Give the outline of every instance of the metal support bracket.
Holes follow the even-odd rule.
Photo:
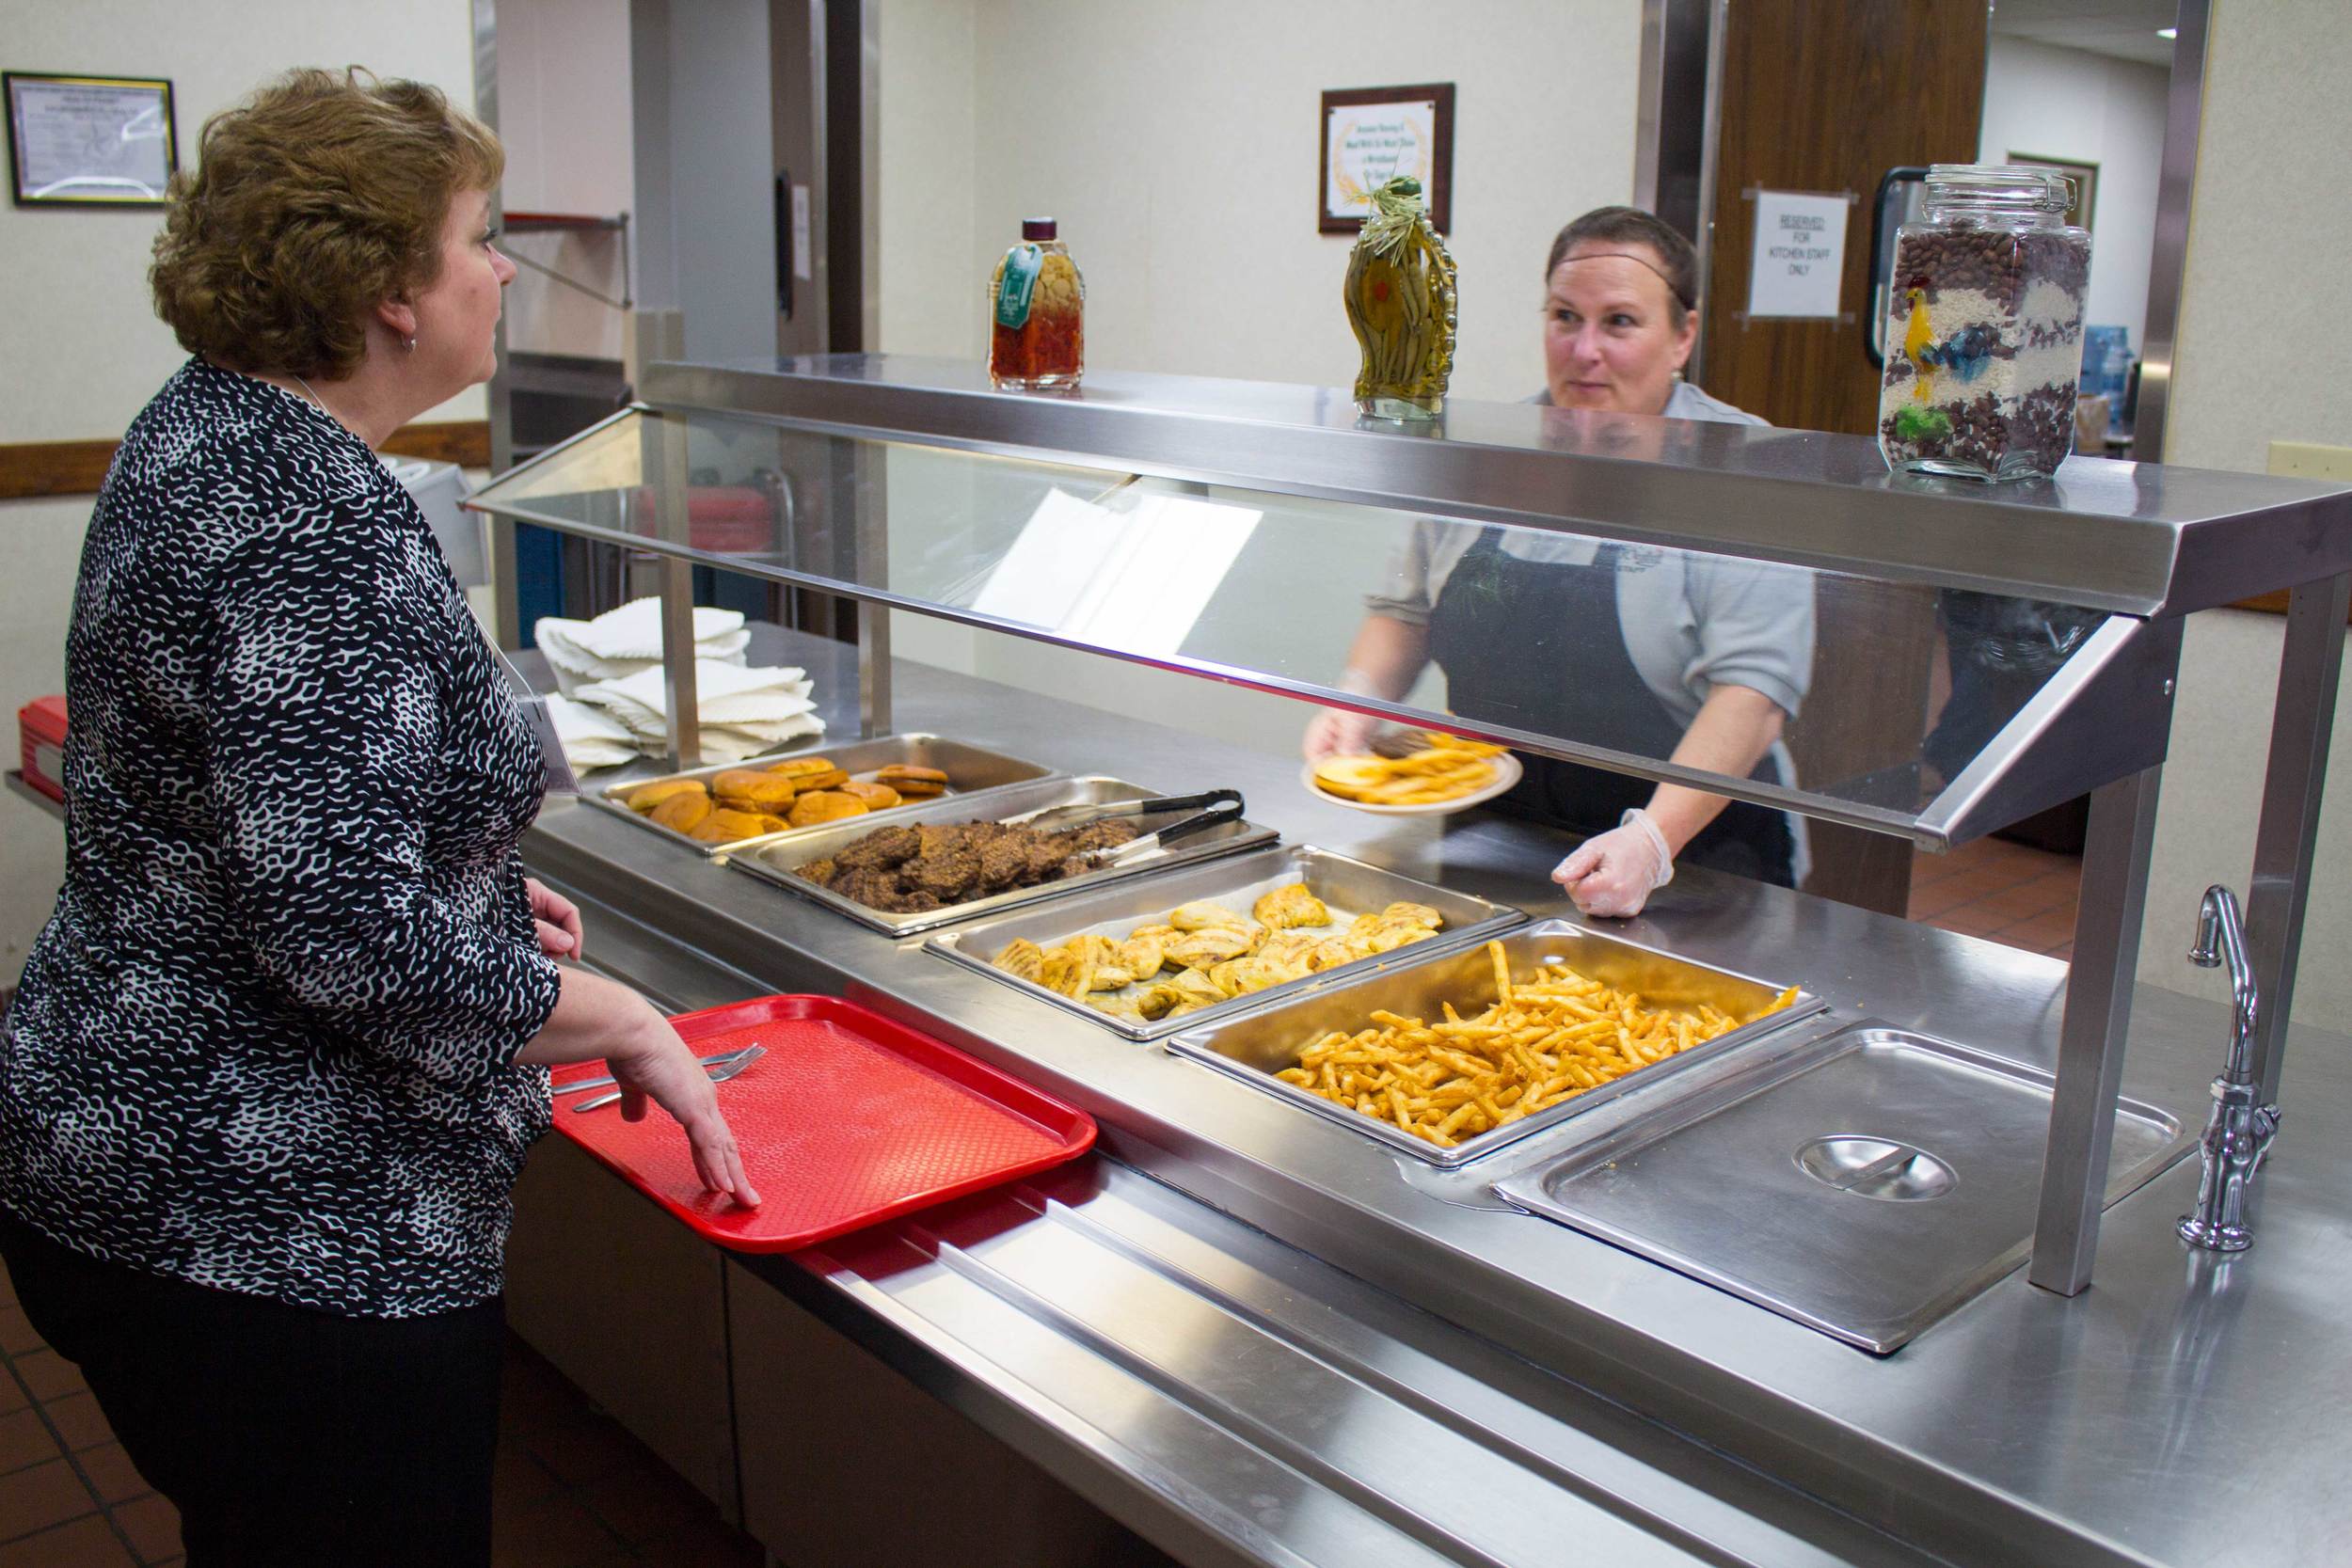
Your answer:
[[[633,308],[633,300],[629,297],[625,266],[624,297],[616,299],[549,266],[510,249],[504,253],[510,261],[580,293],[613,309],[625,311]]]
[[[2093,791],[2050,1124],[2028,1278],[2037,1286],[2072,1297],[2089,1286],[2106,1191],[2109,1158],[2131,1008],[2161,773],[2159,764]]]
[[[2246,922],[2257,991],[2263,1001],[2253,1039],[2259,1105],[2277,1102],[2339,689],[2348,610],[2352,610],[2352,574],[2342,574],[2292,589],[2280,668]]]
[[[860,597],[856,610],[861,736],[868,739],[891,733],[893,718],[890,629],[892,610],[886,606]],[[860,450],[848,461],[845,478],[855,499],[855,560],[857,573],[867,581],[888,582],[887,460],[882,453]]]
[[[857,629],[861,738],[873,738],[889,734],[893,723],[890,670],[890,609],[863,599],[857,604]]]
[[[666,555],[660,561],[660,609],[669,766],[674,769],[692,768],[700,764],[696,647],[693,625],[692,563]],[[657,450],[646,454],[659,476],[655,485],[659,507],[658,531],[665,541],[679,545],[690,543],[687,430],[685,420],[672,416],[650,416],[645,442]]]

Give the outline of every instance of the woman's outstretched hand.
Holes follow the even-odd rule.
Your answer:
[[[658,1009],[628,987],[580,969],[564,968],[554,1013],[516,1057],[522,1065],[550,1067],[602,1058],[622,1092],[621,1112],[626,1120],[642,1120],[651,1101],[676,1120],[687,1134],[696,1172],[707,1191],[726,1194],[743,1207],[758,1207],[760,1196],[749,1183],[737,1140],[719,1106],[714,1085],[691,1048]]]
[[[649,1100],[673,1117],[686,1132],[698,1176],[707,1190],[726,1194],[744,1208],[756,1208],[762,1200],[748,1181],[736,1137],[720,1109],[715,1086],[691,1050],[663,1017],[645,1004],[646,1022],[636,1031],[629,1047],[606,1057],[622,1096],[619,1108],[625,1120],[637,1121],[644,1118]]]

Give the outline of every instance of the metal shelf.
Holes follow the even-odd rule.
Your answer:
[[[882,354],[649,366],[640,389],[647,404],[879,438],[1089,464],[1126,471],[1711,552],[2146,616],[2178,615],[2352,570],[2352,488],[2296,480],[2084,458],[2068,460],[2054,482],[1993,484],[1891,474],[1870,438],[1457,400],[1427,433],[1364,422],[1344,389],[1175,376],[1090,372],[1081,391],[1066,395],[995,392],[977,363]],[[1657,457],[1628,457],[1644,445],[1663,447]]]
[[[627,214],[612,215],[509,211],[502,214],[501,225],[508,232],[532,232],[564,230],[598,230],[616,231],[626,230],[628,221]]]

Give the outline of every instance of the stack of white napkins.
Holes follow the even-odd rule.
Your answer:
[[[736,761],[771,749],[789,739],[824,733],[823,721],[814,713],[813,686],[803,669],[792,667],[753,667],[704,657],[695,662],[700,749],[707,761]],[[667,743],[665,675],[659,664],[623,678],[580,686],[573,694],[578,703],[594,706],[632,737],[641,751],[659,754]]]
[[[662,655],[660,600],[648,595],[587,622],[547,616],[534,623],[534,641],[555,673],[560,692],[573,697],[583,685],[619,680],[659,667]],[[742,665],[749,638],[741,612],[699,607],[692,612],[697,658]]]
[[[576,772],[634,761],[641,753],[637,738],[628,730],[600,710],[558,694],[550,694],[547,699],[551,719],[567,760]]]

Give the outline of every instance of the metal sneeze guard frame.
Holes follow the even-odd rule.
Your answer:
[[[1708,425],[1676,461],[1629,461],[1602,444],[1613,423],[1526,405],[1456,403],[1429,435],[1359,426],[1351,400],[1335,389],[1159,376],[1097,374],[1076,397],[996,393],[973,363],[848,354],[724,366],[655,365],[645,374],[644,401],[495,481],[469,503],[479,511],[661,556],[672,765],[694,761],[691,571],[694,564],[844,595],[860,604],[861,727],[871,736],[889,723],[887,610],[900,609],[1119,657],[1137,657],[832,577],[694,549],[686,540],[685,422],[690,411],[823,434],[1067,463],[1454,516],[2079,606],[2140,620],[2107,623],[1924,813],[1881,812],[1499,726],[1454,722],[1465,733],[1640,777],[1676,782],[1947,847],[2088,788],[2093,804],[2029,1278],[2065,1296],[2090,1284],[2105,1188],[2184,614],[2282,588],[2292,592],[2249,908],[2249,939],[2264,989],[2263,1082],[2277,1085],[2308,890],[2352,579],[2352,489],[2264,477],[2074,458],[2055,483],[1994,486],[1890,475],[1869,439]],[[560,466],[566,452],[630,418],[658,427],[661,537],[623,533],[550,515],[497,494],[509,481]],[[1137,661],[1408,722],[1427,721],[1422,711],[1238,669],[1153,657]],[[857,517],[861,548],[882,546],[885,521],[875,507]]]

